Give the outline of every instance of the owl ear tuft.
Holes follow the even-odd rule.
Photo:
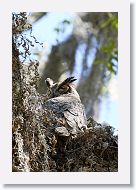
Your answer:
[[[68,85],[76,80],[78,80],[73,77],[70,77],[66,79],[57,87],[60,88],[65,85]]]
[[[45,80],[45,82],[47,86],[47,87],[51,88],[52,87],[54,83],[52,79],[48,78]]]
[[[68,78],[63,82],[66,83],[71,83],[75,81],[76,80],[78,80],[74,78],[76,77],[70,77]]]

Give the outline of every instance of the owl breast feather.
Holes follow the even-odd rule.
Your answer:
[[[53,111],[53,112],[57,118],[63,117],[64,118],[66,122],[66,127],[68,124],[69,129],[71,133],[76,133],[87,126],[87,121],[84,109],[84,107],[79,99],[76,98],[71,96],[62,96],[58,97],[52,98],[45,102],[44,107],[45,109]]]

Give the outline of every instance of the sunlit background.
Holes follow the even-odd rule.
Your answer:
[[[118,125],[118,87],[117,67],[118,63],[117,56],[118,49],[117,51],[118,17],[117,13],[60,13],[53,12],[49,13],[28,13],[28,22],[32,24],[32,35],[35,36],[39,43],[43,43],[43,46],[37,43],[31,50],[31,59],[36,59],[40,62],[39,68],[39,72],[43,80],[41,82],[39,88],[39,93],[45,93],[46,91],[44,81],[47,77],[53,78],[56,81],[65,79],[66,77],[73,76],[77,78],[76,86],[86,110],[87,117],[92,116],[100,123],[105,122],[110,124],[116,129],[114,133],[117,133]],[[29,36],[30,31],[24,32]]]

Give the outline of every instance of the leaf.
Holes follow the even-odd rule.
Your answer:
[[[56,28],[54,29],[58,34],[60,32],[60,28]]]
[[[70,24],[71,22],[70,21],[65,19],[62,23],[65,24]]]
[[[112,14],[108,14],[109,18],[105,21],[101,23],[100,28],[103,29],[109,26],[111,26],[115,29],[117,30],[118,28],[118,16]]]
[[[102,61],[103,60],[98,60],[98,59],[94,61],[95,66],[96,65],[101,64],[103,64]]]
[[[110,40],[107,44],[102,46],[100,50],[104,53],[112,53],[113,49],[114,51],[115,46],[115,42],[112,40]]]

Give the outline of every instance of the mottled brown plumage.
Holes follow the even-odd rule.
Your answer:
[[[60,83],[54,83],[52,79],[48,78],[46,79],[46,83],[48,87],[48,100],[45,102],[44,107],[45,108],[48,110],[53,112],[55,118],[56,117],[58,120],[58,124],[54,125],[54,132],[58,134],[60,136],[70,136],[75,137],[86,128],[87,124],[87,121],[85,113],[84,107],[81,102],[79,95],[76,90],[73,84],[72,83],[76,80],[74,77],[70,77],[68,78],[59,84]],[[61,124],[60,121],[59,123],[60,119],[64,121]]]

